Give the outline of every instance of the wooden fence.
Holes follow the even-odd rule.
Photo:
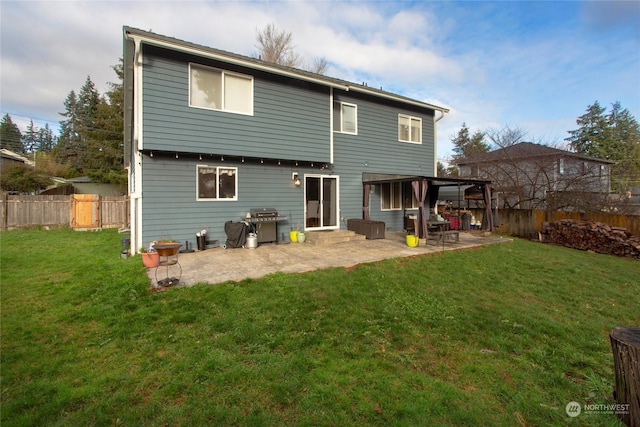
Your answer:
[[[640,215],[624,215],[600,213],[589,213],[567,212],[559,211],[555,212],[509,209],[500,209],[498,214],[499,220],[499,226],[496,230],[497,232],[507,234],[518,237],[523,237],[527,238],[536,236],[541,229],[542,222],[550,222],[563,219],[590,220],[605,223],[611,226],[622,227],[626,229],[635,236],[640,236]],[[482,211],[474,212],[481,219]]]
[[[126,227],[129,223],[129,200],[127,196],[70,195],[35,196],[15,195],[5,195],[0,200],[0,212],[2,219],[2,230],[17,229],[36,226],[53,227],[71,227],[75,229],[94,229]]]

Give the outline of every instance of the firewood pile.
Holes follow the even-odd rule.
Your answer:
[[[634,236],[624,228],[610,226],[604,223],[586,220],[561,220],[556,222],[542,223],[540,237],[542,242],[556,244],[571,248],[631,258],[640,259],[640,238]]]

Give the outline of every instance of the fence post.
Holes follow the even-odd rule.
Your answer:
[[[7,230],[8,228],[8,195],[7,193],[3,193],[3,199],[2,220],[2,230]]]

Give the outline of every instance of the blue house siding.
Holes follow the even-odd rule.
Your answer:
[[[433,115],[393,103],[382,103],[365,96],[361,97],[343,93],[334,93],[334,100],[351,103],[357,105],[358,123],[358,135],[334,133],[334,151],[335,165],[334,172],[340,176],[341,190],[341,215],[347,218],[362,218],[362,173],[398,174],[411,175],[431,175],[435,159]],[[387,228],[393,230],[402,230],[404,226],[403,210],[381,211],[380,190],[379,184],[370,195],[370,216],[372,220],[384,221]],[[398,141],[398,114],[404,114],[422,118],[422,145]]]
[[[267,79],[264,73],[258,73],[214,63],[195,57],[183,57],[174,59],[162,49],[145,49],[143,72],[143,131],[144,149],[257,157],[324,162],[330,161],[329,135],[331,131],[329,97],[329,89],[313,85],[304,86],[287,84],[280,79]],[[217,67],[223,69],[237,71],[254,77],[254,116],[189,107],[189,62]]]
[[[143,156],[143,203],[142,232],[144,244],[163,238],[170,238],[183,243],[188,240],[195,245],[195,233],[207,228],[210,239],[216,239],[223,243],[226,239],[223,224],[227,221],[241,221],[252,208],[272,207],[277,209],[279,214],[288,216],[291,220],[278,223],[279,241],[283,232],[288,234],[292,226],[303,225],[304,190],[293,186],[291,179],[292,168],[288,166],[280,166],[269,164],[233,162],[227,161],[221,163],[219,158],[190,158],[156,157]],[[201,201],[196,200],[196,165],[238,167],[238,201],[229,200]],[[317,173],[318,169],[294,168],[302,175],[306,173]]]
[[[277,66],[127,27],[125,31],[125,104],[131,124],[125,139],[131,149],[130,192],[132,196],[132,241],[148,245],[149,241],[165,238],[191,242],[195,247],[195,233],[206,228],[210,239],[225,241],[224,225],[226,221],[241,221],[252,208],[272,207],[290,220],[278,223],[278,240],[292,228],[304,228],[305,188],[293,186],[291,173],[296,171],[303,182],[306,175],[337,176],[339,185],[338,226],[346,228],[346,219],[362,217],[363,173],[429,176],[433,174],[435,159],[434,114],[445,109],[339,80]],[[189,107],[189,63],[198,64],[253,77],[253,114],[249,115]],[[197,195],[197,165],[237,167],[237,200],[198,200]],[[357,104],[357,135],[333,132],[331,96],[334,100]],[[403,211],[381,211],[380,206],[380,186],[376,185],[370,196],[370,219],[384,221],[388,229],[401,230],[404,225]],[[398,114],[422,118],[422,144],[417,144],[398,141]],[[141,68],[135,60],[137,52],[142,54]],[[332,227],[334,223],[323,220],[323,226]]]

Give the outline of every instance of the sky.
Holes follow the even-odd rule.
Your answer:
[[[311,64],[315,58],[325,57],[329,64],[326,75],[369,85],[451,110],[438,124],[438,157],[445,162],[452,153],[451,140],[465,122],[472,132],[509,127],[525,130],[527,140],[561,147],[570,130],[577,129],[576,120],[595,101],[608,108],[617,101],[640,121],[640,1],[281,1],[0,1],[0,110],[3,116],[8,113],[23,131],[31,119],[38,128],[48,123],[56,131],[64,108],[63,102],[71,90],[78,91],[89,75],[102,95],[117,78],[111,67],[122,57],[122,26],[128,26],[248,56],[257,56],[256,32],[270,23],[292,33],[296,51]]]

